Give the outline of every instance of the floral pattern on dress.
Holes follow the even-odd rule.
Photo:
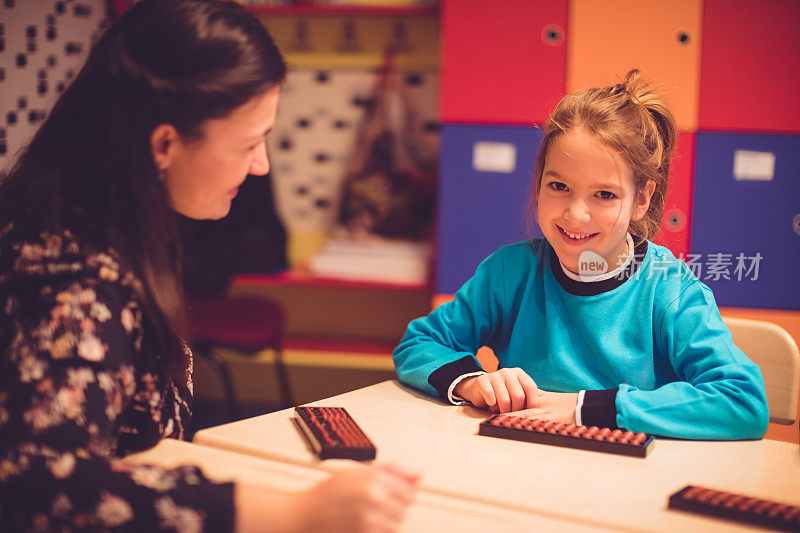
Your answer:
[[[132,530],[197,532],[233,529],[233,486],[209,482],[196,467],[185,466],[173,469],[124,463],[120,457],[155,446],[161,438],[182,438],[191,415],[191,354],[186,347],[186,382],[178,383],[170,378],[147,321],[139,296],[141,285],[132,273],[122,268],[114,250],[91,250],[72,231],[49,232],[22,230],[11,224],[0,230],[0,531]]]

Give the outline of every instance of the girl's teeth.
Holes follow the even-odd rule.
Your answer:
[[[587,237],[592,234],[578,234],[567,231],[562,229],[570,238],[577,239],[581,239]]]

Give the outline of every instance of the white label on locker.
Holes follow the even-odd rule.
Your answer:
[[[472,163],[474,171],[485,172],[512,173],[516,167],[516,162],[517,150],[515,145],[510,143],[503,143],[482,141],[474,143],[473,148],[473,158]]]
[[[737,180],[773,181],[774,175],[775,161],[776,159],[775,154],[771,152],[766,152],[742,150],[736,150],[734,154],[733,176]]]

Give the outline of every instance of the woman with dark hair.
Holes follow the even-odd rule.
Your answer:
[[[414,491],[415,477],[388,467],[358,468],[338,474],[307,492],[284,497],[242,484],[213,484],[192,466],[170,470],[122,463],[120,457],[154,446],[161,438],[182,438],[191,412],[191,353],[184,343],[185,322],[180,280],[181,253],[174,212],[196,219],[224,218],[246,175],[269,172],[264,136],[273,126],[286,66],[263,25],[235,3],[210,0],[145,0],[129,10],[99,38],[85,65],[0,186],[0,530],[63,530],[82,529],[173,530],[340,530],[396,528]]]

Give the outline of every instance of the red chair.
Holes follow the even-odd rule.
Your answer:
[[[282,355],[281,345],[285,322],[285,313],[280,305],[266,298],[239,296],[211,296],[192,296],[187,298],[187,315],[194,351],[212,365],[221,378],[231,418],[236,421],[239,417],[239,408],[228,363],[213,351],[213,347],[223,347],[245,352],[253,353],[269,348],[275,352],[274,365],[280,397],[285,408],[293,405],[290,383]]]

